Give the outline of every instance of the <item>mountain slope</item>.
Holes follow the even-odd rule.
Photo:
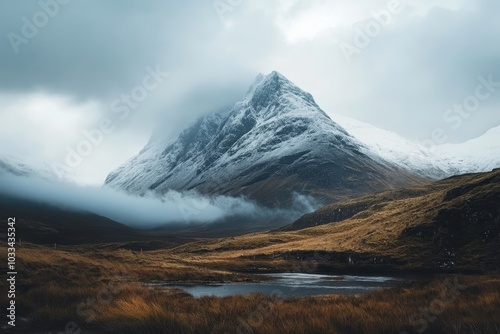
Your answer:
[[[4,174],[8,174],[16,176],[25,176],[23,177],[34,176],[40,177],[42,178],[51,180],[57,179],[57,174],[50,168],[48,164],[34,159],[11,157],[13,156],[2,156],[0,159],[0,175]]]
[[[429,185],[382,193],[344,202],[331,204],[301,218],[292,224],[275,231],[185,245],[175,251],[196,253],[201,251],[215,263],[220,259],[258,259],[260,268],[275,268],[280,261],[294,259],[321,271],[369,271],[380,270],[455,271],[498,272],[500,268],[500,259],[497,254],[500,246],[500,168],[492,172],[452,177]]]
[[[108,186],[140,194],[150,191],[163,193],[169,190],[196,190],[204,194],[244,195],[270,206],[283,206],[292,203],[294,193],[307,194],[324,201],[338,200],[363,194],[425,182],[422,178],[400,168],[366,155],[363,145],[327,116],[316,103],[311,95],[303,91],[276,71],[267,76],[259,75],[246,96],[228,111],[207,116],[188,128],[172,144],[151,141],[141,153],[109,175],[105,181]]]
[[[380,157],[388,162],[424,177],[436,180],[455,175],[470,173],[487,172],[500,166],[500,126],[491,129],[480,137],[458,144],[448,144],[436,145],[432,152],[403,137],[397,134],[351,118],[340,115],[331,115],[332,119],[341,125],[352,135],[365,145],[367,149],[364,153],[376,157]]]
[[[6,222],[9,217],[16,217],[16,235],[25,242],[53,245],[55,243],[62,245],[88,244],[115,242],[150,242],[160,240],[163,247],[186,241],[166,233],[158,232],[150,233],[146,231],[134,229],[112,220],[89,212],[82,212],[61,208],[43,203],[39,203],[21,198],[0,194],[0,220]],[[141,246],[146,249],[148,245]]]
[[[500,167],[500,125],[491,129],[484,134],[476,138],[460,144],[445,144],[437,146],[435,154],[437,163],[445,168],[449,171],[448,175],[452,175],[470,173],[491,171],[492,169]]]

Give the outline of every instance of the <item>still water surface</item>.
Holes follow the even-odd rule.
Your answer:
[[[309,296],[313,295],[336,294],[350,295],[371,292],[373,289],[390,287],[403,280],[399,278],[378,276],[357,276],[343,275],[339,276],[329,275],[290,273],[268,274],[273,280],[255,283],[227,283],[204,285],[184,285],[154,284],[163,286],[167,288],[179,288],[196,297],[209,296],[214,296],[221,297],[235,295],[243,295],[255,293],[280,296],[285,298],[290,297]]]

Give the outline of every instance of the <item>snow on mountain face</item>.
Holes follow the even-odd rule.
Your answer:
[[[460,144],[445,144],[437,146],[434,153],[437,164],[448,171],[448,176],[459,174],[479,172],[487,172],[500,167],[500,126],[491,129],[481,136]]]
[[[455,175],[468,173],[487,172],[500,166],[500,125],[479,137],[461,144],[445,144],[435,146],[432,152],[409,140],[402,137],[397,134],[354,119],[339,115],[331,115],[332,119],[341,125],[352,135],[365,145],[365,153],[375,158],[379,157],[395,165],[413,172],[423,177],[437,180]]]
[[[341,125],[352,135],[364,144],[365,148],[364,152],[369,155],[375,158],[379,157],[390,163],[417,174],[423,177],[433,179],[439,179],[444,177],[449,174],[441,165],[436,163],[436,157],[430,152],[422,148],[415,143],[402,137],[397,134],[351,118],[336,114],[331,115],[332,119]]]
[[[46,164],[39,161],[35,161],[26,158],[22,159],[9,156],[5,156],[0,158],[0,175],[10,175],[28,177],[33,177],[31,176],[39,177],[47,179],[57,179],[57,174]]]
[[[142,194],[148,191],[164,193],[170,190],[195,190],[207,194],[247,195],[263,203],[276,206],[290,201],[289,197],[295,192],[303,193],[331,199],[357,195],[418,183],[421,179],[386,163],[382,164],[364,153],[364,146],[328,117],[318,106],[311,95],[303,91],[276,71],[267,76],[259,75],[245,97],[227,112],[213,114],[201,119],[183,132],[174,142],[167,145],[163,141],[150,142],[140,154],[110,174],[106,180],[107,185],[134,193]]]

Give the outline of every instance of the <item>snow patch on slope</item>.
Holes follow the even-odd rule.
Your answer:
[[[14,157],[12,155],[0,157],[0,175],[9,174],[17,176],[21,176],[26,177],[35,176],[43,178],[49,180],[55,180],[59,177],[50,166],[48,163],[26,157]]]
[[[487,172],[500,166],[500,126],[493,128],[480,137],[458,144],[448,144],[438,145],[431,151],[395,133],[342,115],[332,114],[331,118],[342,126],[352,135],[365,145],[365,153],[370,154],[374,157],[379,157],[400,167],[432,179],[440,179],[454,175],[477,172]]]
[[[484,134],[478,137],[460,144],[445,144],[437,146],[435,152],[437,163],[460,174],[478,172],[486,172],[494,169],[500,167],[500,125],[491,129]]]

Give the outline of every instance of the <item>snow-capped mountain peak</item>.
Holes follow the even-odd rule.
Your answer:
[[[248,94],[247,93],[247,98],[252,106],[256,110],[265,110],[275,103],[283,102],[287,99],[297,103],[306,103],[319,109],[311,94],[305,92],[279,73],[274,70],[271,74],[264,76],[261,74],[257,77]]]
[[[148,191],[163,193],[169,190],[194,190],[210,194],[245,195],[274,206],[289,201],[294,192],[318,195],[323,198],[338,198],[405,185],[422,180],[403,171],[379,162],[362,152],[363,145],[327,116],[316,103],[311,95],[298,87],[279,73],[273,72],[266,76],[259,75],[248,91],[247,95],[228,112],[212,114],[201,119],[184,131],[174,142],[169,144],[159,141],[108,176],[107,185],[135,193],[144,193]]]

